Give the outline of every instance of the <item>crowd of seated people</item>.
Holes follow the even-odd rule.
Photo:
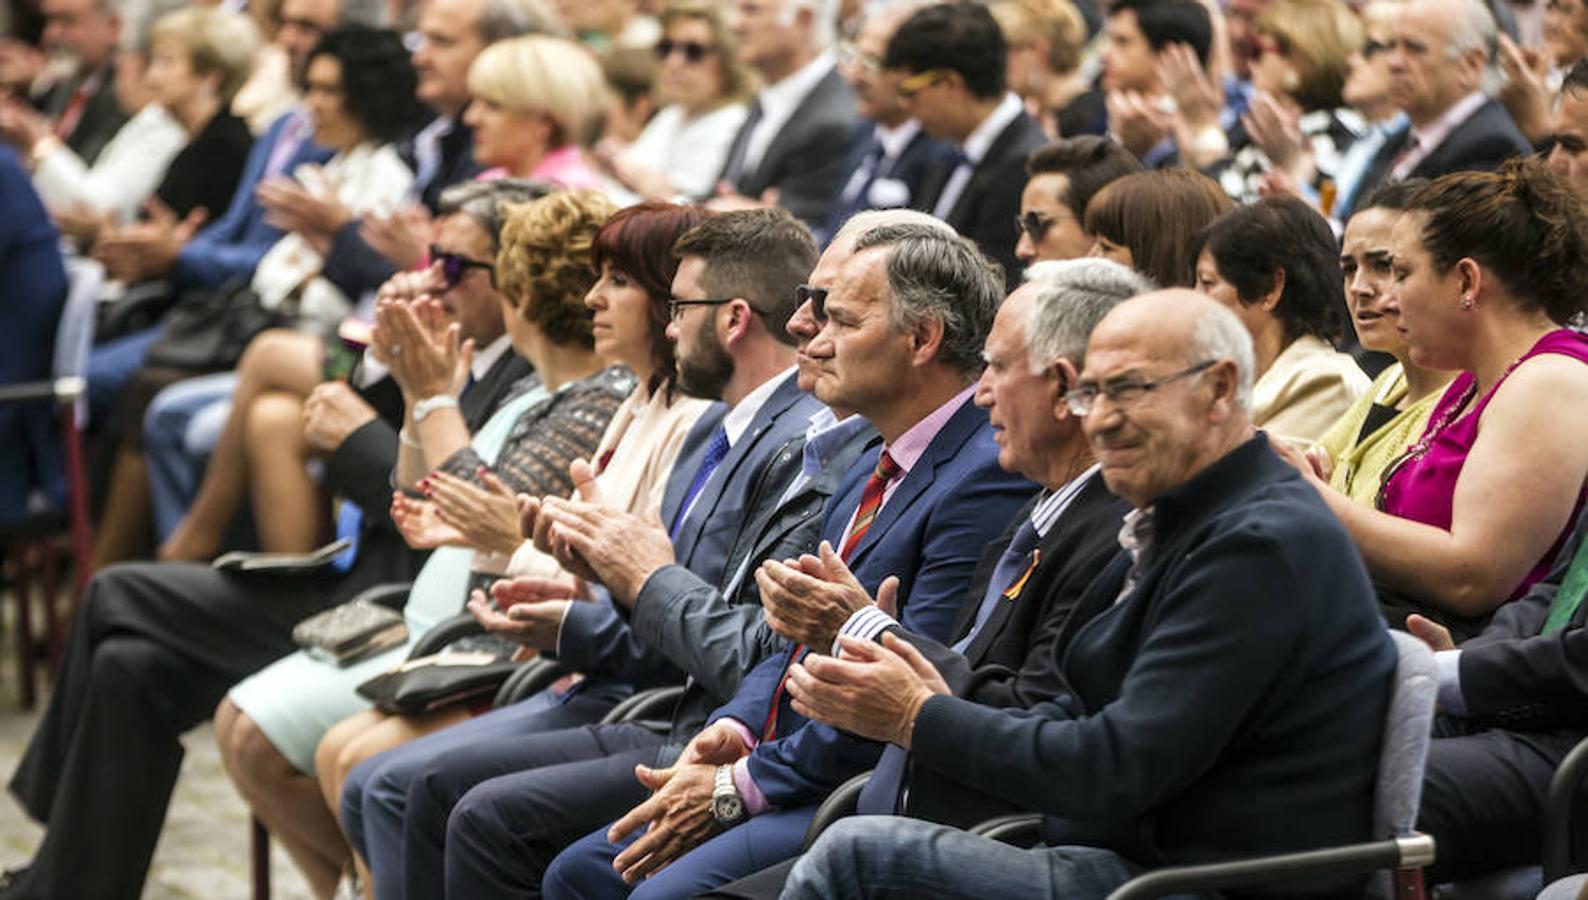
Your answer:
[[[48,700],[8,786],[44,837],[0,879],[0,898],[121,898],[143,892],[191,728],[210,720],[228,778],[316,897],[1101,897],[1143,871],[1377,840],[1375,794],[1403,632],[1430,649],[1440,684],[1417,824],[1437,845],[1429,879],[1441,885],[1541,864],[1545,793],[1557,765],[1588,733],[1588,419],[1588,17],[1577,0],[1030,0],[284,1],[241,10],[159,0],[19,0],[0,39],[0,263],[12,325],[0,337],[0,385],[48,378],[71,291],[91,291],[86,403],[95,545]],[[53,409],[0,403],[0,527],[65,503]],[[1361,896],[1361,874],[1229,890],[1230,896]],[[1009,812],[1042,815],[1036,846],[1001,844],[967,829]],[[367,618],[392,639],[345,660],[324,634]],[[823,799],[868,771],[851,816],[806,839]],[[607,720],[626,698],[674,688],[642,721]],[[545,678],[498,706],[494,689],[526,665]],[[417,673],[436,679],[421,703],[391,699]]]

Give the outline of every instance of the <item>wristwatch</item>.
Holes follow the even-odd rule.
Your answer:
[[[457,408],[459,404],[458,398],[454,396],[445,394],[440,394],[422,399],[414,403],[411,414],[412,421],[417,424],[433,412],[439,409],[447,407]]]
[[[716,821],[724,827],[733,827],[746,819],[746,807],[733,781],[732,764],[719,766],[716,771],[714,788],[711,800],[711,812]]]

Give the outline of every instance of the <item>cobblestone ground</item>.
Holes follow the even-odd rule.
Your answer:
[[[248,814],[222,769],[210,726],[206,723],[183,738],[187,753],[143,897],[147,900],[224,900],[250,898],[251,885],[248,849]],[[7,589],[0,592],[0,735],[0,784],[9,779],[38,718],[38,712],[23,712],[18,705],[13,622],[14,598]],[[21,866],[31,857],[43,831],[25,815],[9,794],[0,791],[0,870]],[[276,900],[306,900],[312,896],[285,854],[276,846],[272,861],[272,897]]]

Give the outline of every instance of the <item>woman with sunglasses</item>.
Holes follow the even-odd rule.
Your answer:
[[[464,115],[464,121],[473,131],[473,151],[476,162],[486,169],[481,178],[506,176],[531,179],[569,188],[600,188],[601,178],[590,166],[581,147],[596,134],[608,105],[605,81],[599,65],[587,50],[566,39],[534,34],[497,42],[485,48],[470,66],[467,83],[473,98]]]
[[[589,247],[614,207],[596,192],[559,192],[523,205],[491,212],[500,219],[503,251],[493,265],[489,237],[466,215],[445,218],[417,301],[381,300],[372,342],[404,396],[393,513],[421,548],[439,547],[420,572],[403,608],[410,642],[343,669],[300,653],[290,654],[234,687],[216,713],[216,735],[227,769],[243,796],[289,850],[318,894],[328,895],[351,859],[316,779],[315,749],[329,728],[369,706],[354,690],[359,683],[401,661],[409,646],[438,622],[460,611],[470,587],[501,573],[520,539],[514,491],[536,497],[572,491],[569,463],[593,454],[614,413],[636,384],[633,374],[596,353],[584,294],[597,277]],[[521,394],[505,403],[472,437],[455,401],[467,379],[469,355],[440,306],[456,300],[457,290],[431,298],[448,281],[473,286],[503,323],[512,347],[535,367]],[[408,718],[363,714],[343,728],[363,746],[389,746],[468,717],[467,707]],[[449,505],[465,495],[463,514]]]
[[[747,114],[746,100],[754,91],[754,77],[740,61],[720,4],[698,0],[677,0],[665,9],[660,18],[663,36],[654,46],[657,63],[656,92],[660,109],[633,143],[626,146],[612,139],[597,145],[596,156],[611,176],[640,198],[661,201],[680,196],[703,197],[710,195],[734,138]]]

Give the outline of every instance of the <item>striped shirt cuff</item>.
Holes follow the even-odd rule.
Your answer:
[[[898,621],[874,605],[869,605],[856,611],[839,630],[839,637],[846,635],[868,641],[880,640],[880,635],[888,628],[900,625]],[[836,638],[830,652],[835,657],[841,656]]]

